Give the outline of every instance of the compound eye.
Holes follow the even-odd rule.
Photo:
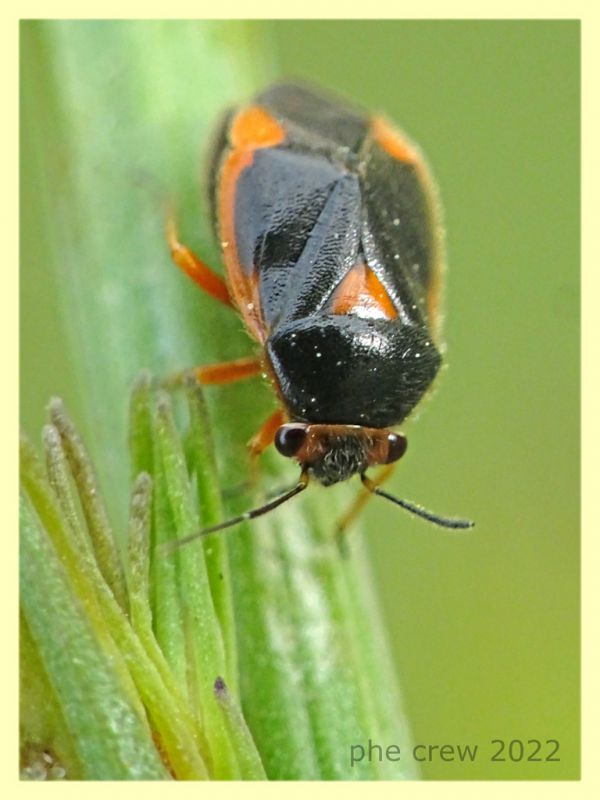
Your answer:
[[[386,463],[392,463],[400,459],[406,451],[407,447],[407,439],[402,434],[390,433],[387,438],[388,446],[388,455]]]
[[[305,440],[306,436],[306,426],[303,424],[287,424],[280,427],[277,432],[274,440],[275,446],[279,453],[286,457],[292,457],[297,453]]]

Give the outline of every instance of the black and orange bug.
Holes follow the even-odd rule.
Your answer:
[[[281,404],[249,443],[254,458],[273,442],[281,455],[296,459],[302,469],[298,485],[259,507],[179,541],[220,530],[268,512],[303,491],[312,477],[327,487],[358,474],[366,490],[344,522],[348,521],[370,491],[432,522],[451,528],[470,528],[470,521],[444,518],[383,491],[379,485],[406,450],[407,438],[389,429],[406,418],[428,390],[440,367],[439,310],[443,257],[435,191],[423,159],[416,146],[379,116],[372,117],[303,85],[278,84],[260,93],[248,104],[227,113],[220,127],[210,166],[210,199],[215,233],[221,245],[226,272],[225,282],[179,241],[172,222],[167,235],[174,262],[203,289],[223,303],[236,307],[261,350],[260,356],[196,369],[201,383],[225,383],[266,372]],[[376,481],[365,475],[368,467],[390,465]]]

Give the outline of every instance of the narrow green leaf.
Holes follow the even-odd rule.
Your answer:
[[[130,508],[130,519],[128,543],[128,567],[127,571],[129,608],[131,623],[136,632],[152,630],[152,623],[150,605],[149,578],[149,565],[152,483],[150,476],[146,473],[141,473],[136,480],[133,487]]]
[[[219,484],[207,408],[203,393],[195,378],[191,378],[186,384],[190,422],[188,446],[192,471],[196,478],[197,492],[202,526],[208,527],[222,521],[224,513]],[[203,540],[206,564],[213,604],[220,623],[225,650],[229,690],[235,695],[237,691],[238,679],[236,635],[231,587],[232,577],[229,562],[227,537],[214,536]]]
[[[80,519],[71,475],[59,432],[54,425],[46,425],[42,432],[42,440],[44,445],[46,457],[46,467],[49,481],[60,506],[65,519],[77,544],[86,554],[89,559],[93,558],[92,545],[86,529]]]
[[[126,594],[123,570],[116,544],[93,469],[84,446],[65,410],[60,400],[54,399],[49,407],[51,420],[60,435],[66,456],[78,487],[81,504],[86,520],[96,559],[101,572],[122,608],[127,607]]]
[[[222,678],[218,676],[214,685],[214,694],[223,712],[228,732],[234,747],[240,767],[240,777],[244,780],[266,780],[266,775],[257,749],[240,709],[235,702]]]
[[[134,484],[130,508],[130,518],[128,550],[129,556],[128,584],[130,605],[131,623],[145,649],[147,655],[151,659],[167,689],[179,705],[187,704],[187,699],[162,653],[156,640],[152,628],[152,615],[150,605],[150,595],[149,576],[152,480],[146,473],[141,473]],[[205,731],[196,726],[196,734],[202,754],[210,753]]]
[[[153,474],[153,453],[151,379],[148,372],[143,372],[137,378],[132,389],[130,398],[128,439],[129,443],[132,479],[135,479],[141,473]]]
[[[187,676],[189,670],[184,628],[182,622],[177,572],[177,564],[174,559],[156,557],[156,553],[164,543],[172,539],[176,528],[168,492],[166,476],[163,468],[155,420],[153,420],[152,440],[153,444],[153,462],[155,466],[152,476],[153,480],[153,515],[150,560],[150,591],[153,625],[157,641],[188,705],[190,701]]]
[[[190,694],[204,727],[208,732],[215,778],[239,778],[237,761],[213,694],[214,679],[226,670],[224,644],[212,598],[202,543],[179,549],[174,555],[177,565],[181,617],[188,646],[188,679]],[[189,482],[184,452],[176,432],[168,399],[161,394],[157,409],[157,430],[168,494],[176,525],[177,539],[198,529],[199,522]],[[155,558],[174,558],[157,554]]]

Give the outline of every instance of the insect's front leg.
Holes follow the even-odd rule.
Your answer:
[[[248,444],[249,451],[252,465],[255,465],[261,453],[274,442],[276,432],[284,422],[284,414],[282,409],[278,409],[270,415],[257,432],[250,440]]]
[[[224,496],[232,497],[246,492],[255,488],[259,482],[260,475],[259,470],[258,458],[274,441],[275,435],[278,429],[284,423],[284,415],[282,409],[278,409],[268,417],[260,428],[248,442],[247,445],[250,457],[250,476],[248,480],[238,485],[225,490]],[[278,490],[275,495],[280,493]]]
[[[336,526],[336,537],[341,548],[344,549],[343,538],[349,526],[352,524],[372,495],[372,490],[371,490],[362,485],[361,490],[346,512],[338,519]],[[384,466],[375,479],[371,479],[371,483],[375,486],[379,486],[389,479],[393,472],[397,462],[395,462]]]

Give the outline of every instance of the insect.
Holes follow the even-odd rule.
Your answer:
[[[169,223],[168,236],[173,261],[212,297],[239,310],[248,331],[261,348],[260,357],[201,367],[195,371],[202,384],[226,383],[266,372],[278,397],[279,406],[249,443],[252,459],[273,443],[279,453],[300,463],[299,483],[263,505],[177,542],[230,527],[269,512],[303,491],[313,477],[326,487],[358,475],[366,488],[342,524],[346,525],[369,495],[375,493],[430,521],[449,528],[468,528],[471,521],[444,518],[385,492],[380,485],[406,450],[407,438],[390,428],[404,421],[429,389],[440,367],[439,312],[443,257],[435,192],[426,166],[416,146],[379,116],[369,116],[311,88],[294,84],[276,84],[256,96],[251,102],[227,113],[221,125],[211,161],[209,185],[214,231],[221,244],[227,279],[223,280],[179,241],[174,222]],[[378,480],[369,477],[366,470],[379,464],[386,467]]]

